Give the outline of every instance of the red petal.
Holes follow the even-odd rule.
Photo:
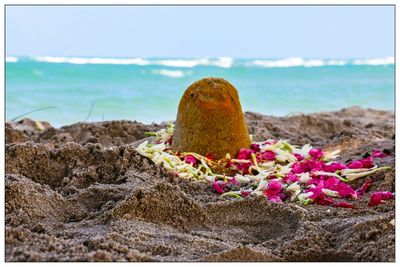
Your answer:
[[[362,186],[358,189],[357,190],[357,194],[360,196],[364,194],[365,194],[365,193],[372,185],[374,181],[371,179],[369,179],[365,181]]]

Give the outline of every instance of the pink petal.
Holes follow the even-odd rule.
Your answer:
[[[326,164],[322,161],[318,161],[314,159],[310,160],[309,160],[304,163],[306,163],[308,168],[307,167],[307,171],[319,171],[323,170],[323,169],[325,165]]]
[[[260,150],[260,145],[255,143],[251,144],[251,149],[255,152],[259,152]]]
[[[341,181],[340,181],[336,187],[336,192],[337,190],[340,196],[340,197],[347,198],[357,198],[357,194],[353,187]]]
[[[336,172],[338,170],[342,170],[347,168],[347,166],[341,163],[335,162],[334,162],[329,165],[325,165],[323,168],[324,171],[329,172]]]
[[[299,174],[304,172],[305,170],[303,166],[303,165],[298,162],[294,162],[292,165],[292,172],[296,174]]]
[[[281,203],[283,202],[281,198],[278,196],[268,196],[268,199],[270,202]]]
[[[340,181],[338,178],[334,177],[332,177],[328,178],[325,182],[325,188],[336,191],[338,185]]]
[[[197,163],[197,159],[195,157],[191,155],[188,155],[184,157],[184,162],[188,163],[189,164],[195,165]]]
[[[220,184],[217,183],[219,182],[213,182],[212,187],[217,193],[222,194],[226,192],[224,191]]]
[[[299,162],[300,161],[304,159],[305,158],[301,155],[297,153],[296,153],[294,154],[293,154],[296,158]]]
[[[353,161],[348,165],[348,168],[352,169],[365,168],[370,168],[374,166],[373,163],[372,157],[367,157],[367,158],[359,160]]]
[[[388,156],[387,154],[379,150],[376,150],[372,152],[372,157],[374,157],[383,158]]]
[[[365,194],[365,193],[372,185],[374,181],[371,179],[369,179],[365,181],[362,186],[358,189],[357,188],[357,192],[358,196],[360,196],[364,194]]]
[[[253,164],[249,162],[250,163],[242,163],[236,164],[236,168],[237,170],[242,172],[244,174],[248,174],[249,172],[249,167],[253,165]]]
[[[268,184],[268,186],[264,193],[267,196],[275,196],[279,194],[281,192],[283,187],[281,183],[280,182],[275,180],[271,180]]]
[[[292,173],[290,173],[286,175],[284,179],[285,182],[293,182],[291,183],[299,181],[299,177],[296,175]]]
[[[329,205],[333,203],[334,202],[332,198],[328,197],[327,197],[323,194],[320,195],[316,198],[314,200],[315,203],[321,205]]]
[[[311,192],[314,194],[309,197],[309,198],[314,200],[323,195],[322,190],[324,187],[324,182],[323,180],[319,180],[318,185],[316,187],[305,190],[306,193]]]
[[[253,152],[253,150],[251,149],[243,148],[241,149],[240,149],[237,155],[237,159],[251,159],[251,155]]]
[[[312,158],[317,160],[323,157],[323,153],[321,149],[322,148],[314,149],[313,148],[309,150],[309,154]]]
[[[352,161],[348,166],[348,168],[352,169],[356,169],[363,168],[363,163],[359,160],[355,160],[357,161]]]
[[[267,160],[272,161],[270,160],[275,160],[275,158],[276,154],[272,151],[266,150],[268,151],[262,152],[259,156],[259,158],[262,160]]]
[[[252,191],[242,191],[240,192],[241,196],[245,197],[249,195],[251,192]]]
[[[363,168],[370,168],[374,166],[373,163],[372,157],[367,157],[369,158],[362,159],[361,162],[363,164]]]
[[[377,206],[378,205],[382,203],[382,200],[394,199],[394,194],[388,191],[383,191],[385,192],[377,192],[373,193],[370,197],[370,201],[368,205],[371,207]]]
[[[228,184],[235,186],[239,186],[240,184],[236,179],[234,176],[232,179],[228,181]]]

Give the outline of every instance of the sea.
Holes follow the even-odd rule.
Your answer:
[[[346,59],[306,59],[298,57],[271,59],[262,58],[242,59],[228,57],[214,58],[140,58],[130,57],[122,58],[100,57],[6,56],[6,86],[5,93],[6,121],[16,121],[24,117],[48,122],[56,127],[84,121],[91,122],[113,120],[134,120],[145,123],[168,121],[175,120],[178,104],[186,88],[194,82],[204,77],[221,77],[232,83],[238,90],[243,110],[261,113],[266,115],[283,116],[294,114],[327,111],[335,111],[352,106],[358,106],[383,110],[394,110],[395,81],[394,76],[395,66],[393,57],[381,58]]]

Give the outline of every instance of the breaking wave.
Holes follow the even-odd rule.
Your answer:
[[[223,68],[230,68],[234,66],[254,67],[273,68],[298,67],[312,67],[333,66],[356,65],[391,65],[395,64],[395,59],[393,57],[358,59],[304,59],[300,57],[294,57],[282,59],[239,59],[235,60],[230,57],[223,57],[212,59],[208,58],[186,59],[156,59],[134,58],[112,58],[90,57],[66,57],[44,56],[39,56],[30,58],[24,57],[20,58],[13,56],[6,56],[6,62],[16,62],[29,60],[30,61],[53,63],[84,64],[98,64],[121,65],[154,66],[158,66],[178,68],[193,68],[199,66],[211,66]],[[175,75],[178,76],[178,70],[173,74],[169,76]]]
[[[192,73],[189,71],[174,70],[160,69],[162,70],[153,70],[152,73],[161,75],[173,78],[180,78],[190,74]]]
[[[355,65],[390,65],[394,64],[394,57],[379,58],[373,59],[366,59],[346,60],[328,59],[330,60],[312,59],[305,59],[298,57],[291,58],[282,59],[274,60],[266,60],[260,59],[249,62],[244,65],[249,66],[254,66],[271,68],[294,67],[311,67],[332,66]]]
[[[155,65],[171,67],[176,67],[191,68],[202,65],[205,66],[214,66],[224,68],[230,68],[233,63],[233,59],[229,57],[221,57],[217,59],[199,58],[201,59],[165,59],[157,60],[153,59],[133,58],[94,58],[72,57],[64,57],[42,56],[32,58],[38,62],[59,63],[82,64],[107,64],[130,65],[138,65],[142,66],[147,65]]]
[[[16,57],[10,56],[6,56],[6,62],[10,62],[14,63],[18,62],[18,58]]]

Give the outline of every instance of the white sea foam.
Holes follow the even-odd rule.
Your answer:
[[[34,60],[39,62],[56,63],[84,64],[108,64],[131,65],[157,65],[171,67],[177,67],[192,68],[196,66],[202,65],[207,66],[215,66],[225,68],[230,68],[233,63],[233,59],[229,57],[221,57],[217,59],[211,60],[207,58],[193,59],[173,59],[153,60],[138,58],[94,58],[72,57],[65,57],[43,56],[33,57]]]
[[[140,58],[128,58],[124,59],[114,58],[93,58],[71,57],[64,57],[42,56],[38,56],[40,57],[35,57],[34,60],[40,62],[55,63],[59,63],[82,64],[105,64],[128,65],[148,65],[150,61]]]
[[[189,60],[177,59],[169,59],[167,60],[161,60],[153,62],[154,65],[159,65],[171,67],[180,67],[191,68],[200,65],[207,65],[209,64],[209,60],[207,59]]]
[[[352,64],[357,65],[390,65],[394,64],[394,57],[387,57],[385,58],[380,58],[368,59],[364,59],[354,60],[352,63]]]
[[[10,56],[6,56],[6,62],[9,62],[14,63],[18,62],[18,58],[16,57]]]
[[[185,76],[191,74],[191,71],[172,70],[163,69],[159,70],[153,70],[152,73],[174,78],[180,78]]]
[[[65,57],[43,56],[39,56],[32,59],[39,62],[58,63],[81,64],[105,64],[128,65],[132,65],[147,66],[147,65],[168,67],[181,68],[192,68],[198,66],[213,66],[223,68],[231,68],[235,61],[230,57],[222,57],[214,59],[207,58],[187,59],[154,59],[132,58],[103,58],[97,57],[93,58],[79,57]],[[235,64],[249,67],[254,66],[258,67],[273,68],[298,67],[311,67],[332,66],[355,65],[390,65],[394,64],[394,57],[363,59],[348,60],[338,59],[304,59],[300,57],[290,57],[292,58],[278,59],[261,59],[240,61]],[[18,58],[9,56],[5,58],[7,62],[17,62]]]
[[[349,64],[352,65],[389,65],[394,64],[394,58],[392,57],[371,59],[365,59],[351,60],[353,61],[347,60],[338,60],[332,59],[328,60],[312,59],[305,59],[298,57],[294,57],[290,58],[273,60],[265,60],[261,59],[255,60],[246,64],[248,66],[256,66],[269,68],[298,67],[309,67],[332,66],[341,66]]]

